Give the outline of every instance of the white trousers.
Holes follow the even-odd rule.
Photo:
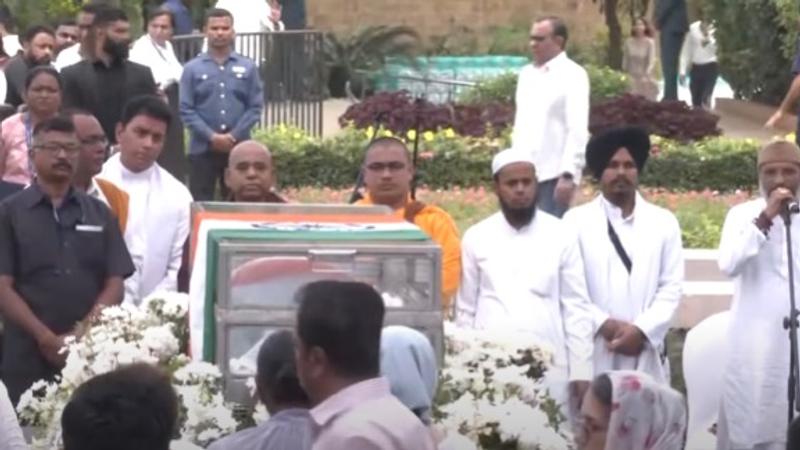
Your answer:
[[[756,444],[754,447],[747,448],[743,447],[735,447],[730,443],[728,423],[725,414],[724,407],[721,407],[717,427],[717,445],[716,450],[786,450],[786,441],[781,441],[769,442]]]

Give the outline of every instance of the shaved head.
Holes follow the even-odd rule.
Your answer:
[[[225,182],[232,194],[234,202],[267,202],[270,197],[274,182],[273,175],[272,154],[266,146],[256,141],[250,140],[237,144],[231,151],[229,155],[229,163],[225,173]]]
[[[236,161],[245,158],[255,157],[257,158],[263,155],[271,162],[272,158],[270,150],[264,145],[257,141],[251,140],[241,142],[233,147],[229,154],[229,166],[234,165]]]

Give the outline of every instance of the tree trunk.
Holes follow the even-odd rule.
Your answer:
[[[606,0],[604,10],[606,23],[609,33],[608,64],[611,68],[618,70],[622,69],[623,49],[622,28],[617,14],[618,8],[618,0]]]

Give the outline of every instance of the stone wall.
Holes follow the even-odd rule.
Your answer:
[[[317,29],[346,33],[367,25],[411,25],[424,36],[444,35],[454,28],[464,26],[474,31],[481,32],[493,26],[529,23],[533,17],[544,15],[559,15],[566,19],[576,40],[585,41],[595,36],[598,31],[605,27],[597,6],[592,0],[308,0],[307,4],[309,24]]]

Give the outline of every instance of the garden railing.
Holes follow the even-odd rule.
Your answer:
[[[267,127],[280,124],[294,125],[312,135],[321,136],[322,132],[324,89],[322,50],[323,35],[320,31],[301,30],[294,31],[251,33],[240,33],[236,35],[234,47],[237,52],[255,61],[258,67],[264,90],[265,109],[261,121],[261,127]],[[184,64],[202,52],[205,47],[205,36],[201,34],[174,37],[173,43],[177,58]]]

